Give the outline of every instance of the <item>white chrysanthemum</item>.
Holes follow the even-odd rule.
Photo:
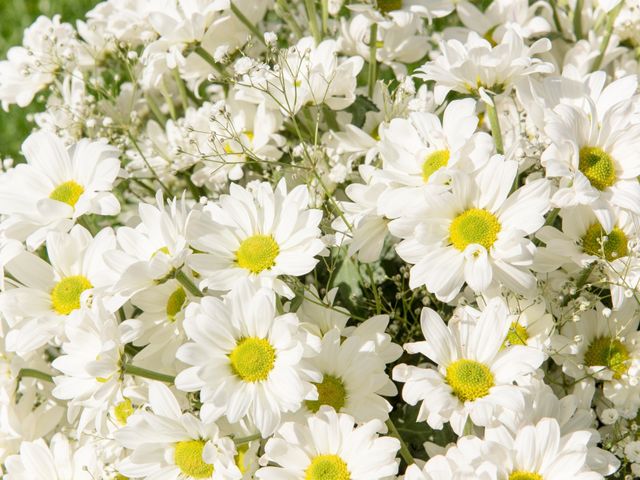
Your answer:
[[[10,325],[11,330],[7,335],[7,349],[24,354],[43,345],[56,336],[64,336],[64,321],[69,314],[79,309],[88,296],[98,294],[104,297],[110,310],[114,311],[123,303],[117,298],[104,295],[106,288],[113,284],[115,278],[114,274],[105,264],[102,257],[105,252],[115,247],[115,238],[111,229],[102,229],[94,239],[84,227],[76,226],[68,233],[52,232],[47,236],[46,249],[50,264],[33,254],[24,252],[7,264],[7,270],[17,281],[16,288],[8,289],[0,294],[0,309]]]
[[[282,412],[295,412],[305,399],[316,400],[318,395],[310,381],[321,382],[321,375],[305,368],[300,363],[310,342],[318,349],[317,337],[310,336],[300,329],[298,320],[294,313],[276,316],[274,294],[265,288],[256,292],[248,288],[242,288],[232,292],[224,301],[210,297],[203,298],[199,304],[193,303],[187,307],[184,324],[187,335],[193,341],[182,346],[177,353],[177,358],[192,367],[182,371],[176,378],[176,386],[183,391],[200,391],[200,399],[203,403],[202,411],[204,419],[215,419],[224,414],[232,424],[248,416],[264,436],[269,436],[280,425]]]
[[[560,189],[552,196],[552,203],[561,208],[582,205],[589,206],[607,233],[614,228],[615,215],[613,206],[629,210],[635,214],[640,214],[640,185],[637,179],[640,169],[634,159],[640,145],[640,124],[637,120],[635,103],[631,99],[637,87],[637,79],[635,75],[612,82],[597,98],[587,95],[580,99],[559,104],[545,116],[545,132],[552,142],[542,155],[541,162],[546,169],[546,176],[560,178]],[[594,77],[594,83],[599,79]]]
[[[476,131],[478,120],[475,110],[477,104],[472,98],[450,102],[444,112],[442,122],[434,113],[414,112],[407,118],[396,118],[380,127],[380,142],[379,147],[383,163],[382,170],[374,174],[391,187],[380,195],[380,208],[388,218],[396,218],[401,216],[407,205],[415,202],[415,197],[422,194],[416,190],[424,185],[448,183],[449,177],[441,174],[453,168],[470,173],[478,169],[487,163],[494,149],[493,141],[488,134]]]
[[[402,394],[405,401],[412,405],[422,402],[417,419],[428,423],[432,428],[441,429],[446,421],[450,422],[453,430],[460,436],[469,418],[477,426],[489,426],[496,423],[496,415],[504,408],[517,409],[522,407],[523,399],[518,387],[513,384],[516,378],[532,374],[545,358],[540,350],[521,345],[503,347],[511,323],[507,306],[502,300],[495,298],[480,315],[471,315],[461,312],[446,325],[436,312],[428,308],[422,309],[421,326],[426,341],[405,344],[405,348],[410,354],[421,353],[436,363],[436,368],[423,368],[402,364],[395,367],[393,373],[394,380],[405,382]]]
[[[83,432],[85,428],[102,433],[106,432],[107,415],[110,407],[124,400],[122,393],[122,382],[124,345],[132,340],[138,332],[128,324],[118,324],[113,314],[107,312],[99,301],[94,301],[91,307],[74,311],[65,322],[65,331],[68,341],[62,344],[62,353],[52,363],[52,367],[63,373],[54,377],[55,387],[52,393],[54,397],[68,401],[67,417],[70,422],[77,422],[78,431]]]
[[[37,132],[30,135],[21,146],[27,161],[8,171],[0,177],[0,213],[7,215],[0,227],[10,237],[26,240],[30,247],[38,247],[44,240],[47,232],[51,230],[69,230],[77,218],[85,214],[114,215],[120,211],[120,204],[111,191],[120,167],[119,152],[104,141],[90,141],[84,138],[68,149],[58,137],[46,132]]]
[[[517,162],[503,160],[502,156],[495,156],[474,178],[462,173],[452,175],[451,190],[430,194],[404,215],[389,224],[391,233],[404,239],[396,248],[399,255],[406,261],[415,265],[411,268],[410,287],[415,288],[424,285],[442,301],[452,301],[466,282],[475,292],[484,292],[501,285],[518,293],[528,294],[537,284],[529,269],[532,264],[535,247],[527,236],[543,226],[549,202],[550,183],[543,179],[533,180],[509,195],[517,174]]]
[[[208,205],[203,213],[192,217],[188,232],[191,245],[205,253],[192,255],[187,263],[201,275],[200,287],[221,291],[231,290],[240,280],[247,279],[259,285],[275,289],[278,293],[292,297],[293,293],[288,286],[276,277],[283,275],[303,275],[312,270],[318,261],[315,257],[324,248],[318,226],[322,216],[322,211],[308,208],[309,194],[306,186],[300,185],[287,194],[286,184],[283,179],[274,190],[268,182],[257,184],[251,191],[231,183],[229,195],[223,195],[217,203]]]
[[[484,90],[499,94],[508,92],[518,79],[536,73],[551,73],[554,69],[552,65],[534,57],[536,54],[545,52],[551,49],[551,42],[546,38],[539,39],[530,46],[525,45],[523,39],[516,31],[509,29],[504,35],[500,43],[495,46],[475,32],[470,32],[464,44],[454,39],[440,43],[442,55],[418,69],[420,78],[435,81],[434,94],[437,102],[442,103],[450,91],[476,95],[482,95]]]
[[[638,329],[639,320],[632,305],[628,305],[622,310],[614,311],[608,316],[602,315],[603,305],[598,305],[596,309],[582,313],[578,321],[565,323],[555,341],[553,358],[563,366],[563,371],[577,380],[591,379],[604,382],[603,393],[616,407],[627,415],[634,416],[640,406],[640,386],[638,382],[640,371],[640,333]]]
[[[307,418],[306,424],[289,422],[283,425],[273,438],[269,439],[265,447],[264,463],[271,462],[279,465],[260,468],[255,477],[262,480],[336,480],[340,479],[361,480],[380,480],[397,473],[399,461],[395,458],[400,445],[397,439],[390,437],[378,437],[384,424],[379,420],[373,420],[358,427],[354,426],[354,419],[347,414],[337,414],[333,409],[325,407],[314,416]]]
[[[42,438],[31,442],[23,442],[20,447],[20,454],[9,457],[5,462],[6,474],[2,477],[6,480],[49,480],[62,478],[70,480],[94,480],[98,478],[102,478],[101,471],[98,466],[95,451],[89,444],[78,448],[69,442],[68,438],[58,432],[47,445]]]
[[[118,472],[130,477],[148,479],[183,480],[202,479],[221,480],[240,480],[242,476],[235,459],[237,452],[233,441],[228,437],[221,436],[217,424],[204,422],[190,413],[183,413],[177,400],[169,388],[158,382],[152,382],[149,387],[149,404],[151,411],[142,410],[130,416],[125,427],[115,433],[116,440],[133,452],[117,465]]]

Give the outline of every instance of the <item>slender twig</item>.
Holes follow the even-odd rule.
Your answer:
[[[606,28],[604,37],[600,46],[600,52],[594,63],[592,67],[592,71],[597,71],[601,66],[605,56],[607,48],[608,48],[613,30],[614,24],[617,17],[624,4],[624,1],[622,1],[615,7],[610,11],[607,17]]]
[[[178,270],[175,275],[176,280],[177,280],[193,295],[198,297],[202,297],[204,295],[201,291],[191,280],[182,270]]]
[[[136,376],[143,377],[148,379],[161,381],[167,383],[174,383],[175,377],[170,375],[164,374],[129,364],[124,365],[124,372]]]
[[[187,90],[184,81],[181,76],[178,68],[174,68],[172,72],[178,88],[182,104],[184,112],[186,112],[189,106]]]
[[[255,25],[251,23],[237,7],[232,0],[230,6],[231,10],[234,14],[252,33],[263,45],[267,46],[263,36],[259,31]]]
[[[369,43],[369,59],[368,82],[368,94],[371,99],[374,93],[376,80],[377,80],[377,33],[378,27],[377,23],[373,23],[370,28]]]
[[[205,50],[202,46],[197,46],[193,51],[200,56],[204,60],[209,64],[219,73],[223,76],[227,76],[223,66],[212,57],[210,53]]]
[[[576,0],[575,8],[573,14],[573,23],[575,35],[577,40],[581,40],[583,38],[582,27],[582,18],[583,0]]]
[[[402,457],[408,465],[415,463],[414,459],[411,454],[406,444],[402,438],[401,435],[391,419],[386,420],[386,424],[392,436],[398,439],[400,443],[400,453]]]
[[[497,153],[504,154],[504,149],[502,135],[498,116],[497,111],[495,105],[486,104],[486,109],[490,124],[493,138],[495,143]]]
[[[37,379],[52,383],[53,383],[53,377],[46,373],[36,369],[27,368],[23,368],[19,371],[18,378],[18,382],[22,378],[28,377]]]
[[[304,0],[306,10],[309,22],[309,26],[313,36],[316,44],[320,43],[322,36],[320,28],[318,22],[318,18],[315,4],[315,0]]]

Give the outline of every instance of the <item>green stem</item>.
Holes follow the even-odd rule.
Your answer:
[[[27,368],[23,368],[19,371],[18,378],[18,382],[22,378],[28,377],[37,379],[52,383],[53,383],[53,377],[46,373],[36,369]]]
[[[176,280],[177,280],[193,295],[198,297],[202,297],[204,295],[201,291],[182,270],[178,270],[175,275]]]
[[[490,124],[493,138],[495,143],[497,153],[504,154],[504,149],[502,135],[498,115],[495,106],[495,104],[493,105],[486,104],[486,109]]]
[[[604,59],[605,54],[609,44],[613,29],[615,21],[624,4],[624,1],[622,1],[608,13],[607,19],[605,35],[602,42],[600,46],[600,52],[593,65],[592,71],[597,71],[601,66]]]
[[[289,27],[297,38],[301,38],[303,35],[301,27],[298,24],[294,16],[289,12],[288,7],[287,0],[277,0],[276,14],[280,16],[289,26]]]
[[[316,45],[320,43],[322,37],[320,29],[318,22],[318,18],[315,4],[315,0],[304,0],[306,10],[309,21],[309,25],[310,29],[315,41]]]
[[[400,453],[402,457],[409,466],[415,462],[406,444],[402,438],[399,432],[390,417],[386,422],[386,424],[392,436],[393,436],[399,440],[401,446],[400,449]]]
[[[585,285],[588,279],[595,267],[597,262],[593,261],[583,269],[576,281],[576,292],[572,295],[568,295],[560,305],[564,307],[572,300],[576,298],[580,295],[582,287]]]
[[[557,9],[557,0],[551,0],[550,2],[552,9],[552,14],[554,23],[556,28],[562,37],[564,34]]]
[[[227,76],[223,66],[212,57],[202,46],[198,45],[195,49],[194,52],[200,56],[204,60],[214,68],[217,72],[223,76]]]
[[[264,46],[267,46],[263,36],[259,31],[256,26],[252,24],[236,6],[232,0],[230,6],[231,10],[234,14],[252,33]]]
[[[368,82],[368,94],[371,99],[374,93],[375,85],[377,78],[377,33],[378,27],[377,23],[373,23],[370,28],[369,43],[369,59]]]
[[[251,442],[252,441],[256,440],[261,438],[261,435],[259,433],[244,437],[234,438],[234,442],[236,446],[240,446]]]
[[[153,98],[150,94],[145,94],[145,98],[149,107],[156,119],[162,126],[166,125],[167,119],[165,115],[161,111],[159,107]]]
[[[577,40],[583,39],[582,26],[582,20],[581,15],[583,7],[583,0],[576,0],[576,5],[573,13],[573,21],[574,31]]]
[[[173,384],[175,380],[175,377],[170,375],[160,373],[140,367],[135,366],[130,364],[126,364],[124,368],[124,372],[136,376],[143,377],[148,379],[161,381],[167,383]]]
[[[328,31],[328,19],[329,15],[328,4],[328,0],[321,0],[321,9],[322,29],[323,35],[327,35]]]
[[[164,81],[164,79],[161,79],[160,87],[159,89],[168,107],[171,119],[175,122],[177,118],[175,107],[173,101]]]
[[[175,68],[172,72],[178,88],[182,104],[184,112],[186,112],[189,106],[187,90],[184,81],[180,75],[179,69]]]

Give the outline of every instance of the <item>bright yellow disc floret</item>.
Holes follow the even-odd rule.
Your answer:
[[[229,355],[232,370],[237,375],[245,382],[254,382],[263,381],[267,379],[274,366],[276,355],[275,351],[271,344],[265,339],[254,337],[247,337],[240,340],[235,348]]]
[[[184,289],[180,285],[169,297],[167,301],[166,308],[166,312],[168,320],[172,322],[175,321],[176,316],[182,309],[185,303],[186,299],[186,294]]]
[[[189,440],[187,441],[180,441],[175,444],[174,462],[184,474],[192,478],[200,479],[201,478],[209,478],[213,473],[214,467],[204,461],[202,455],[205,443],[205,440]]]
[[[49,198],[62,202],[74,207],[77,202],[82,194],[84,193],[84,189],[81,185],[74,181],[70,180],[59,185],[53,190],[49,196]]]
[[[587,178],[593,187],[599,190],[603,190],[613,185],[616,180],[616,176],[615,165],[612,157],[599,147],[582,147],[579,153],[579,169]]]
[[[509,475],[509,480],[543,480],[543,478],[540,474],[532,472],[520,471],[514,471]]]
[[[616,259],[624,257],[628,255],[628,239],[625,233],[619,227],[614,227],[612,231],[607,234],[599,223],[593,223],[587,230],[585,234],[582,238],[582,245],[585,253],[603,258],[610,262]]]
[[[488,250],[494,244],[501,229],[501,225],[495,215],[484,209],[472,208],[465,211],[454,218],[449,227],[450,241],[452,245],[460,251],[464,251],[467,246],[471,244],[477,244],[481,245]]]
[[[54,287],[51,292],[52,307],[58,314],[66,315],[79,308],[80,308],[80,298],[82,293],[86,290],[93,288],[91,282],[85,277],[81,275],[76,275],[63,278]]]
[[[305,471],[305,480],[350,480],[350,473],[346,463],[337,455],[327,454],[325,455],[319,455],[315,457]]]
[[[446,374],[446,381],[452,389],[454,394],[463,402],[468,401],[473,401],[488,395],[490,388],[494,386],[494,378],[489,368],[485,365],[474,360],[465,359],[461,359],[452,363],[447,367]]]
[[[592,341],[588,347],[584,355],[584,361],[586,366],[604,366],[614,372],[614,378],[620,378],[628,369],[627,361],[629,360],[629,353],[626,347],[620,340],[609,337],[600,337]]]
[[[318,391],[318,400],[309,400],[305,402],[308,409],[314,413],[318,411],[322,405],[327,405],[333,407],[338,413],[344,407],[346,400],[346,391],[343,383],[341,379],[332,375],[324,374],[322,383],[316,383],[315,385]]]
[[[266,235],[258,234],[247,238],[240,244],[239,248],[236,252],[236,262],[239,267],[249,270],[252,273],[257,274],[263,271],[271,268],[275,265],[275,261],[280,251],[278,244],[271,235]]]
[[[422,166],[422,177],[425,183],[428,181],[431,175],[441,168],[447,165],[450,158],[450,154],[449,150],[437,150],[428,155],[425,159]]]

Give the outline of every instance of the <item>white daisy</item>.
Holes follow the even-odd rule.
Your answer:
[[[283,275],[303,275],[312,270],[318,261],[315,257],[323,248],[318,226],[322,216],[322,211],[308,208],[309,196],[307,187],[302,184],[287,194],[286,183],[282,179],[274,191],[268,182],[257,184],[251,191],[231,183],[229,195],[223,195],[217,203],[207,205],[203,214],[194,214],[188,230],[191,245],[205,253],[192,255],[187,263],[202,276],[200,287],[223,291],[231,290],[240,280],[247,279],[256,284],[274,289],[279,293],[290,297],[294,294],[287,285],[276,277]]]
[[[373,420],[358,427],[354,426],[354,419],[347,414],[337,414],[333,409],[326,407],[306,420],[306,424],[289,422],[283,425],[273,438],[269,439],[265,447],[264,463],[271,462],[279,465],[264,467],[256,472],[256,478],[263,480],[324,480],[328,479],[379,480],[397,473],[399,461],[395,458],[400,445],[397,439],[390,437],[378,437],[384,424],[379,420]]]
[[[37,132],[30,135],[21,146],[27,162],[19,165],[0,176],[0,213],[7,215],[0,227],[8,236],[27,241],[28,246],[36,249],[44,240],[47,232],[51,230],[69,230],[77,218],[85,214],[116,215],[120,210],[119,202],[111,192],[120,167],[119,152],[104,141],[90,141],[85,138],[68,149],[58,137],[46,132]]]
[[[415,265],[411,268],[410,287],[415,288],[424,285],[442,301],[451,301],[459,292],[465,282],[476,292],[485,292],[500,285],[519,293],[528,294],[537,282],[528,268],[532,265],[535,246],[527,237],[541,227],[545,221],[544,215],[548,209],[550,189],[550,183],[543,179],[533,180],[509,195],[517,174],[517,163],[497,155],[473,178],[462,173],[452,174],[451,191],[435,192],[414,203],[415,207],[389,225],[391,233],[404,239],[396,248],[399,255],[406,261]]]
[[[72,444],[67,437],[60,433],[56,433],[52,438],[48,446],[42,438],[31,442],[23,442],[20,447],[20,454],[7,458],[5,465],[7,474],[2,477],[6,480],[49,480],[61,478],[72,480],[94,480],[101,477],[101,471],[98,467],[95,450],[89,445],[78,447]]]
[[[134,451],[117,465],[118,472],[130,477],[149,479],[182,480],[199,479],[226,480],[240,480],[242,475],[236,463],[236,449],[232,439],[221,436],[217,424],[204,422],[190,413],[183,413],[177,400],[169,388],[158,382],[152,382],[149,386],[149,404],[151,411],[142,410],[130,416],[126,426],[114,434],[116,440],[127,448]]]
[[[192,367],[180,372],[176,378],[176,386],[183,391],[200,391],[200,399],[203,403],[202,414],[204,419],[217,418],[224,414],[232,424],[247,416],[264,436],[270,435],[280,424],[282,412],[295,412],[305,399],[317,400],[317,393],[311,381],[320,382],[322,378],[320,374],[304,368],[300,363],[310,345],[318,350],[318,339],[301,330],[295,313],[276,316],[274,294],[265,288],[256,292],[246,287],[235,291],[223,300],[210,297],[203,298],[199,304],[193,303],[187,307],[184,324],[187,335],[193,341],[182,346],[177,353],[177,358]]]
[[[105,289],[113,283],[116,277],[103,261],[104,252],[115,248],[115,238],[111,229],[107,228],[101,230],[93,239],[86,229],[76,225],[69,233],[51,232],[47,235],[46,250],[51,265],[32,253],[24,252],[8,263],[6,269],[17,281],[14,288],[8,289],[0,294],[0,309],[10,325],[11,330],[7,335],[7,348],[22,354],[44,345],[54,337],[64,335],[64,321],[69,314],[79,309],[89,296],[98,294],[104,297],[111,311],[115,311],[122,303],[118,297],[105,296]]]
[[[449,421],[455,433],[461,435],[469,418],[473,424],[486,427],[495,423],[497,415],[502,408],[521,408],[523,404],[522,394],[513,383],[517,377],[529,375],[544,361],[544,354],[533,348],[521,345],[503,347],[511,323],[508,310],[504,301],[496,298],[490,302],[480,315],[469,315],[461,312],[446,325],[436,312],[428,308],[422,310],[421,325],[426,341],[406,344],[404,349],[411,354],[421,353],[436,363],[436,368],[424,368],[400,364],[393,369],[393,380],[406,382],[402,394],[404,400],[412,406],[422,401],[417,421],[426,421],[432,428],[441,429],[444,423]]]

